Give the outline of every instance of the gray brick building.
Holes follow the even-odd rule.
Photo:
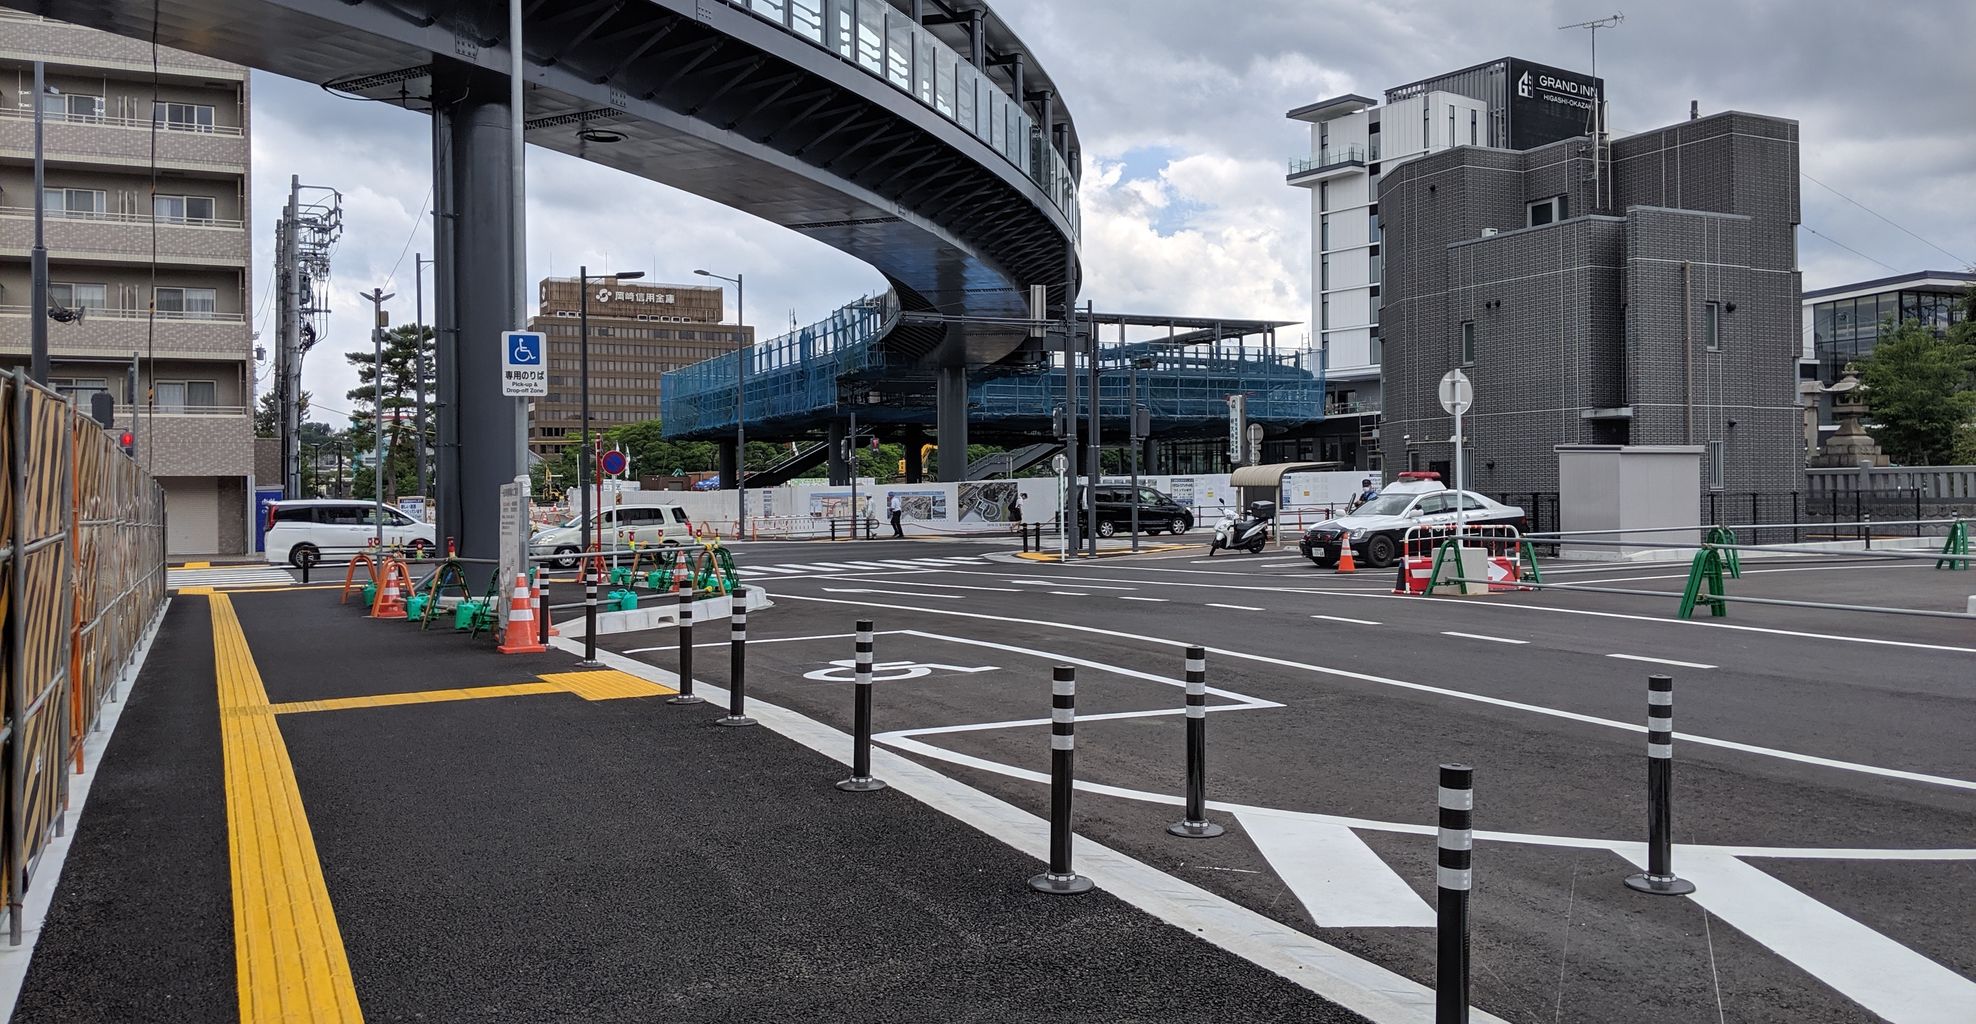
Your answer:
[[[1612,141],[1600,184],[1588,136],[1520,152],[1467,145],[1392,166],[1380,181],[1378,204],[1384,227],[1384,421],[1380,443],[1387,469],[1438,469],[1451,479],[1453,421],[1439,407],[1435,385],[1448,369],[1461,365],[1474,381],[1476,409],[1465,418],[1470,488],[1501,495],[1557,490],[1556,444],[1703,445],[1703,493],[1789,492],[1802,482],[1803,456],[1795,377],[1801,342],[1795,231],[1799,218],[1797,123],[1779,118],[1729,111]]]

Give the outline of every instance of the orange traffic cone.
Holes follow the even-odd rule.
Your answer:
[[[544,653],[549,649],[539,642],[528,580],[525,574],[518,574],[511,599],[507,620],[504,642],[497,646],[497,651],[504,654]]]
[[[1336,567],[1336,574],[1354,574],[1356,570],[1352,547],[1349,543],[1342,543],[1340,553]]]
[[[403,620],[408,618],[405,595],[410,588],[409,574],[402,562],[387,558],[372,612],[374,618],[392,620]],[[400,580],[405,584],[401,589]]]

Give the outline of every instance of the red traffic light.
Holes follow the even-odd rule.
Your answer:
[[[134,448],[134,433],[126,429],[120,435],[119,443],[125,454],[130,454]]]

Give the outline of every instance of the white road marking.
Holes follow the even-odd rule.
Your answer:
[[[835,634],[794,637],[762,638],[751,637],[748,642],[752,645],[759,644],[788,643],[827,640],[855,639],[856,633]],[[630,649],[619,653],[626,655],[664,651],[677,651],[677,645],[672,645]],[[874,636],[900,635],[908,631],[900,630],[875,631]],[[705,644],[696,643],[694,647],[711,646],[729,646],[730,642],[722,640]],[[666,624],[663,628],[671,628],[673,624]]]
[[[1817,901],[1771,875],[1733,857],[1720,854],[1692,854],[1684,846],[1674,858],[1680,875],[1696,884],[1696,892],[1688,898],[1873,1013],[1899,1024],[1966,1024],[1976,1003],[1976,982]],[[1644,858],[1631,858],[1644,868]]]
[[[861,594],[870,594],[896,596],[910,598],[965,599],[965,595],[957,594],[946,594],[927,592],[904,592],[874,589],[842,588],[825,587],[825,592],[830,593]]]
[[[1059,653],[983,640],[915,630],[902,630],[897,632],[932,640],[1032,656],[1054,662],[1081,666],[1108,673],[1184,689],[1184,680],[1136,670]],[[1209,685],[1205,693],[1239,702],[1243,708],[1276,708],[1284,705]],[[940,729],[908,730],[912,734],[928,734],[947,730]],[[1172,713],[1184,712],[1184,707],[1171,708]],[[1217,706],[1208,710],[1233,709]],[[1080,716],[1081,721],[1093,716]]]
[[[1066,591],[1053,591],[1047,592],[1053,595],[1060,596],[1064,596],[1087,597],[1091,595],[1082,592]]]
[[[1343,826],[1263,815],[1237,816],[1244,831],[1319,927],[1432,927],[1436,922],[1435,911],[1363,841]]]
[[[1204,865],[1190,865],[1195,869],[1233,873],[1256,874],[1264,873],[1258,870]],[[1181,867],[1189,867],[1189,865],[1182,864]]]
[[[1527,645],[1530,641],[1453,631],[1442,631],[1442,635],[1454,637],[1516,645]]]
[[[1315,619],[1370,626],[1379,626],[1382,622],[1345,617],[1325,615],[1312,615],[1311,618]]]
[[[782,574],[794,573],[804,571],[797,568],[786,566],[763,566],[741,565],[736,568],[746,572],[768,572]]]
[[[883,581],[891,585],[905,585],[960,590],[1011,593],[1024,593],[1031,592],[1011,587],[989,587],[953,584],[944,582],[917,583],[913,581],[892,579],[888,577]],[[855,574],[835,577],[836,580],[848,582],[861,582],[866,575],[883,577],[883,574]]]
[[[1831,565],[1787,568],[1743,568],[1743,575],[1810,572],[1817,571],[1857,571],[1869,569],[1905,569],[1920,568],[1924,564],[1919,559],[1904,564],[1842,565]],[[1690,574],[1682,572],[1672,574],[1623,577],[1602,577],[1580,581],[1568,581],[1558,584],[1559,587],[1590,586],[1630,582],[1687,579]]]
[[[1212,607],[1232,610],[1249,611],[1253,612],[1258,611],[1265,611],[1266,609],[1261,607],[1214,603],[1207,603],[1206,607]]]
[[[1074,585],[1084,589],[1105,590],[1135,590],[1140,588],[1129,586],[1106,586],[1087,584],[1081,579],[1076,577],[1066,577],[1056,580],[1026,578],[1012,579],[1007,581],[1018,584],[1040,586],[1055,586]]]
[[[1638,734],[1648,730],[1642,725],[1420,683],[1284,659],[1230,649],[1208,647],[1211,655],[1256,662],[1505,708]],[[1976,782],[1840,760],[1677,731],[1679,741],[1840,770],[1971,791],[1976,791]],[[1169,647],[1187,647],[1186,641],[1064,622],[1023,619],[1006,615],[876,604],[790,594],[779,599],[882,608],[1025,625],[1115,637]]]
[[[1610,658],[1703,670],[1715,669],[1720,666],[1668,659],[1613,653],[1606,656]]]
[[[1126,601],[1132,601],[1154,603],[1168,603],[1169,599],[1137,596],[1120,595],[1118,599]]]

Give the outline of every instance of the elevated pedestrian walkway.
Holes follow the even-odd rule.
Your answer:
[[[711,729],[717,709],[668,705],[658,675],[581,668],[569,652],[499,657],[490,642],[364,618],[332,589],[296,587],[273,591],[183,593],[172,601],[78,816],[68,857],[57,888],[15,1003],[15,1022],[468,1020],[489,1023],[546,1021],[1358,1020],[1288,981],[1100,893],[1069,901],[1034,895],[1021,881],[1041,868],[1029,856],[897,790],[857,796],[833,789],[843,765],[769,729]],[[708,656],[699,676],[718,686],[728,659]]]

